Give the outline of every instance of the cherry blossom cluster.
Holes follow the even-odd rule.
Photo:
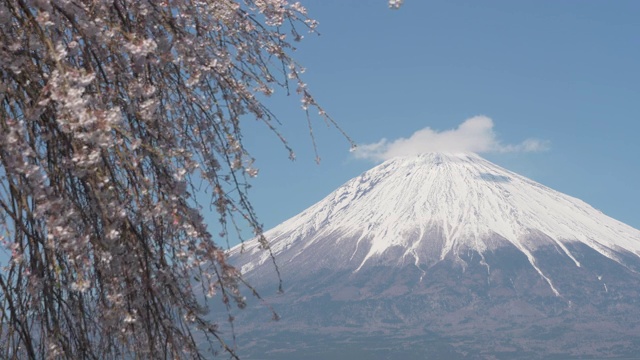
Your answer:
[[[83,0],[0,0],[0,237],[11,259],[0,272],[0,342],[6,344],[0,357],[16,358],[134,358],[199,357],[192,331],[202,331],[225,351],[234,352],[206,317],[206,310],[194,287],[203,288],[205,296],[218,296],[227,307],[244,306],[240,274],[227,263],[224,245],[242,220],[260,237],[262,230],[247,197],[247,178],[258,174],[242,141],[242,123],[248,119],[259,120],[282,141],[293,159],[294,154],[277,130],[277,120],[257,95],[270,96],[277,89],[295,88],[308,115],[311,107],[330,123],[336,125],[319,106],[300,77],[304,69],[291,58],[292,44],[317,26],[300,3],[283,0]],[[203,210],[212,207],[220,219],[215,237],[203,218]]]

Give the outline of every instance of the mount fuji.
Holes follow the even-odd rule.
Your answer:
[[[246,359],[438,359],[630,357],[640,355],[640,231],[611,218],[582,201],[497,166],[475,154],[428,153],[424,155],[391,159],[351,180],[314,205],[265,233],[284,285],[284,294],[267,296],[265,301],[282,317],[279,322],[270,322],[263,302],[237,313],[238,353]],[[256,239],[229,250],[230,262],[240,269],[245,279],[266,295],[278,290],[278,275],[268,252],[262,250]]]

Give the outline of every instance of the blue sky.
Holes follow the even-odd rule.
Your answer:
[[[328,112],[358,144],[373,144],[385,138],[390,142],[407,137],[428,126],[435,133],[456,128],[469,118],[482,114],[492,120],[491,133],[500,146],[517,145],[530,138],[545,143],[546,151],[486,152],[480,154],[487,159],[557,190],[582,199],[606,214],[640,229],[640,20],[640,1],[539,0],[531,1],[439,1],[407,0],[399,11],[388,10],[385,0],[317,0],[303,2],[312,17],[318,20],[320,36],[310,34],[298,45],[297,58],[307,69],[306,78],[310,89]],[[289,161],[285,149],[261,126],[250,119],[245,123],[245,141],[260,170],[250,194],[261,221],[270,228],[305,209],[351,178],[374,166],[376,161],[355,158],[349,151],[349,143],[317,117],[314,130],[321,160],[320,166],[315,163],[305,119],[296,97],[275,96],[269,103],[284,124],[279,128],[296,151],[297,161]]]

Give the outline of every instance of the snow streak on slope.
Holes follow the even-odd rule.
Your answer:
[[[607,216],[580,200],[558,192],[500,167],[474,154],[452,154],[432,153],[419,156],[392,159],[351,180],[323,199],[300,214],[286,221],[265,234],[275,254],[285,251],[295,242],[303,241],[306,249],[318,241],[335,241],[337,252],[342,239],[357,239],[357,246],[368,250],[367,256],[353,268],[359,269],[371,258],[381,254],[393,246],[405,248],[405,256],[413,257],[418,268],[423,254],[416,250],[426,248],[422,242],[429,241],[427,234],[434,229],[439,229],[445,240],[438,248],[440,260],[463,249],[473,249],[481,254],[498,246],[492,239],[499,238],[511,243],[526,255],[532,265],[557,294],[551,282],[537,266],[532,252],[540,246],[552,244],[561,249],[578,266],[582,265],[570,252],[565,244],[572,242],[581,242],[612,259],[617,260],[616,253],[625,250],[640,256],[640,231]],[[260,254],[260,260],[243,266],[242,271],[246,272],[267,260],[268,254]],[[243,247],[251,253],[259,252],[257,242],[248,242]],[[241,247],[235,247],[231,253],[238,253]]]

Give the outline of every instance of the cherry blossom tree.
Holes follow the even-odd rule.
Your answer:
[[[337,125],[314,100],[301,78],[302,68],[291,58],[292,44],[317,27],[302,5],[284,0],[111,0],[0,0],[0,238],[10,258],[0,271],[0,358],[57,358],[80,359],[138,358],[204,358],[203,347],[196,339],[203,337],[211,344],[235,357],[232,345],[225,344],[215,324],[208,321],[199,295],[219,298],[228,309],[246,304],[240,289],[245,285],[237,270],[226,262],[225,245],[238,227],[249,226],[270,251],[247,195],[247,179],[258,174],[242,141],[241,125],[245,119],[258,119],[295,156],[277,129],[277,119],[261,100],[279,88],[297,92],[307,113],[318,113],[328,124]],[[211,233],[201,214],[210,207],[220,216],[215,235]],[[194,195],[205,193],[211,196],[205,201]],[[393,0],[388,5],[396,8],[401,2]]]

